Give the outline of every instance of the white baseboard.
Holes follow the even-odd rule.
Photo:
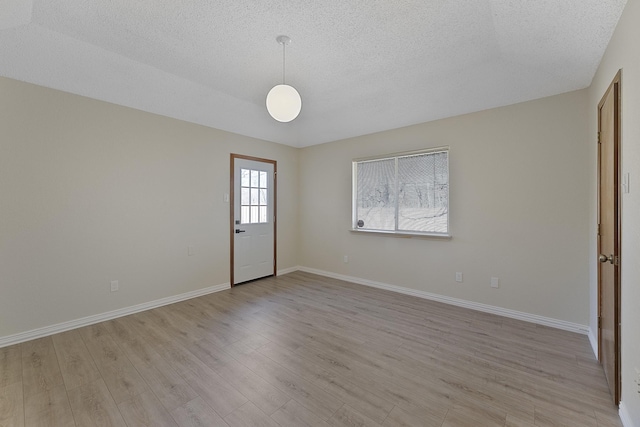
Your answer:
[[[589,327],[588,337],[593,351],[596,358],[598,357],[598,340],[596,335],[591,327]]]
[[[622,400],[619,405],[619,415],[621,420],[624,427],[640,427],[640,426],[635,425],[626,407],[625,403]]]
[[[301,271],[373,287],[414,296],[426,299],[475,310],[520,320],[555,328],[587,335],[590,331],[588,326],[541,316],[499,307],[455,298],[403,287],[335,273],[325,271],[301,266],[297,269]]]
[[[225,290],[230,288],[230,283],[226,283],[201,289],[132,306],[100,314],[90,316],[28,331],[8,336],[0,337],[0,348],[43,337],[89,325],[109,320],[147,310],[193,298]]]
[[[277,270],[276,276],[279,276],[297,271],[301,270],[299,266],[295,266],[293,267],[292,267],[280,270]]]

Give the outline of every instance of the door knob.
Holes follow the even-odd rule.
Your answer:
[[[610,262],[612,265],[614,262],[614,256],[612,255],[607,256],[603,254],[600,254],[598,260],[602,263]]]

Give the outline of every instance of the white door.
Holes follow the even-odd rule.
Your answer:
[[[233,187],[233,256],[232,260],[233,266],[232,284],[236,284],[275,274],[275,262],[274,249],[275,227],[274,220],[275,212],[274,205],[275,195],[274,176],[275,162],[253,160],[232,155],[232,160],[234,172]]]

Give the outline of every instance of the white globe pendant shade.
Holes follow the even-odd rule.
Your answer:
[[[285,84],[281,84],[273,87],[269,92],[266,99],[266,104],[269,114],[276,120],[280,122],[289,122],[295,119],[299,114],[301,110],[301,98],[297,90],[291,86]]]

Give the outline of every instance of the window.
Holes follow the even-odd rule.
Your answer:
[[[240,172],[241,184],[241,224],[246,224],[267,223],[268,178],[266,171],[261,171],[242,168]]]
[[[449,188],[448,147],[359,160],[353,160],[353,229],[359,230],[407,234],[449,235]]]

